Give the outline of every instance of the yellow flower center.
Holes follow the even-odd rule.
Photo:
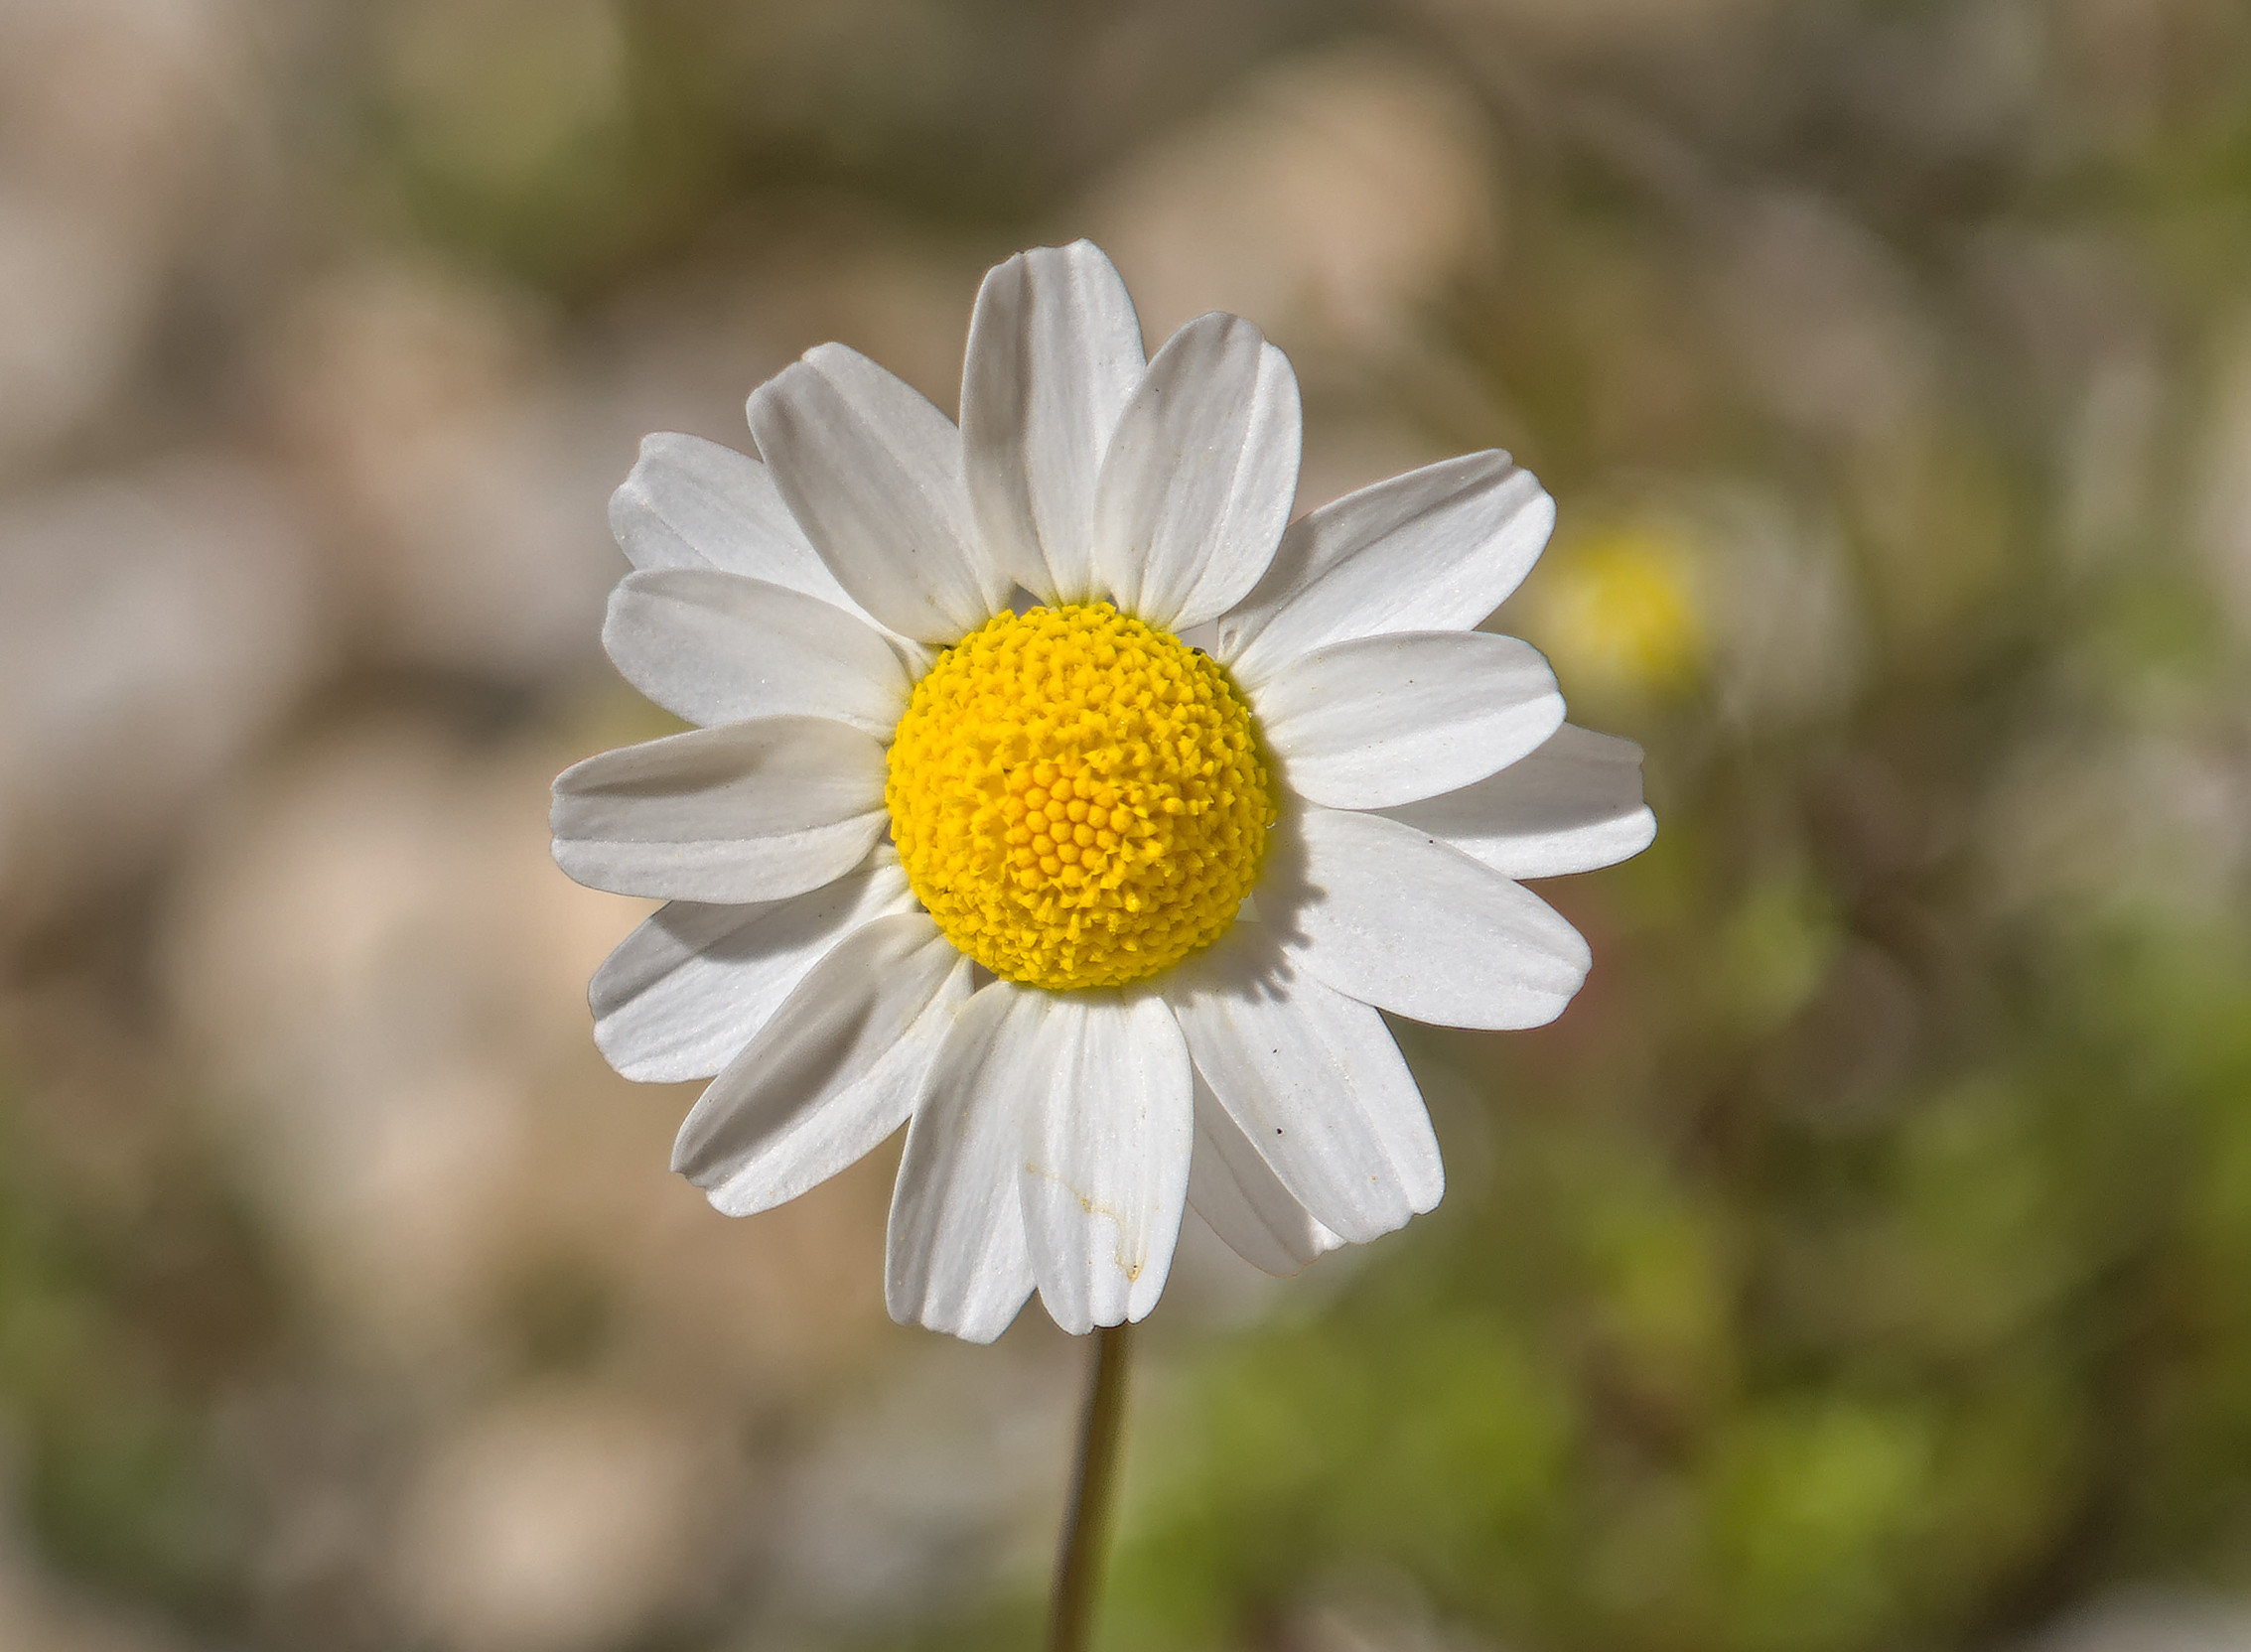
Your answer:
[[[1055,990],[1122,985],[1152,975],[1212,942],[1226,929],[1257,877],[1275,811],[1247,705],[1214,660],[1106,604],[1071,605],[999,616],[943,653],[916,686],[890,751],[887,795],[895,841],[914,893],[957,948],[1003,978]]]

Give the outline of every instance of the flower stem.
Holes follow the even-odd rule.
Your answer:
[[[1130,1325],[1100,1328],[1092,1358],[1072,1489],[1057,1560],[1048,1641],[1049,1652],[1084,1652],[1089,1645],[1092,1616],[1108,1535],[1124,1410]]]

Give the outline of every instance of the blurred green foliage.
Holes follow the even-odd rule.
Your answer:
[[[89,1198],[83,1181],[66,1175],[8,1110],[0,1110],[0,1401],[8,1421],[5,1447],[24,1488],[28,1515],[57,1558],[73,1570],[126,1583],[191,1624],[220,1626],[240,1614],[240,1565],[259,1523],[250,1490],[228,1463],[222,1422],[210,1408],[229,1386],[254,1378],[273,1329],[267,1319],[274,1293],[256,1236],[226,1202],[218,1168],[189,1153],[172,1166],[160,1207],[128,1212]]]
[[[1190,1393],[1146,1415],[1133,1539],[1116,1594],[1119,1646],[1225,1645],[1311,1585],[1380,1562],[1419,1582],[1449,1612],[1544,1645],[1786,1648],[1974,1643],[2031,1625],[2108,1581],[2243,1583],[2251,1329],[2239,1287],[2251,1207],[2242,1162],[2251,1136],[2251,976],[2239,958],[2177,935],[2106,935],[2066,963],[2043,959],[1977,1045],[1899,1086],[1880,1116],[1809,1117],[1805,1095],[1735,1080],[1680,1099],[1680,1115],[1631,1119],[1636,1098],[1597,1088],[1508,1109],[1478,1179],[1456,1178],[1444,1211],[1317,1317],[1269,1325],[1200,1360]],[[1506,1053],[1471,1047],[1452,1058],[1508,1074]]]

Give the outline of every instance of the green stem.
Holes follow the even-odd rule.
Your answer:
[[[1076,1468],[1055,1573],[1047,1652],[1084,1652],[1089,1645],[1093,1610],[1108,1536],[1124,1413],[1130,1325],[1123,1324],[1098,1330],[1080,1433]]]

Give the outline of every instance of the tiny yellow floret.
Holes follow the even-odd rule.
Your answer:
[[[1257,877],[1274,817],[1272,790],[1247,706],[1216,661],[1105,603],[1002,613],[943,653],[916,686],[890,751],[887,795],[895,841],[914,891],[955,946],[1002,978],[1052,990],[1118,986],[1150,976],[1213,942],[1228,926]]]

